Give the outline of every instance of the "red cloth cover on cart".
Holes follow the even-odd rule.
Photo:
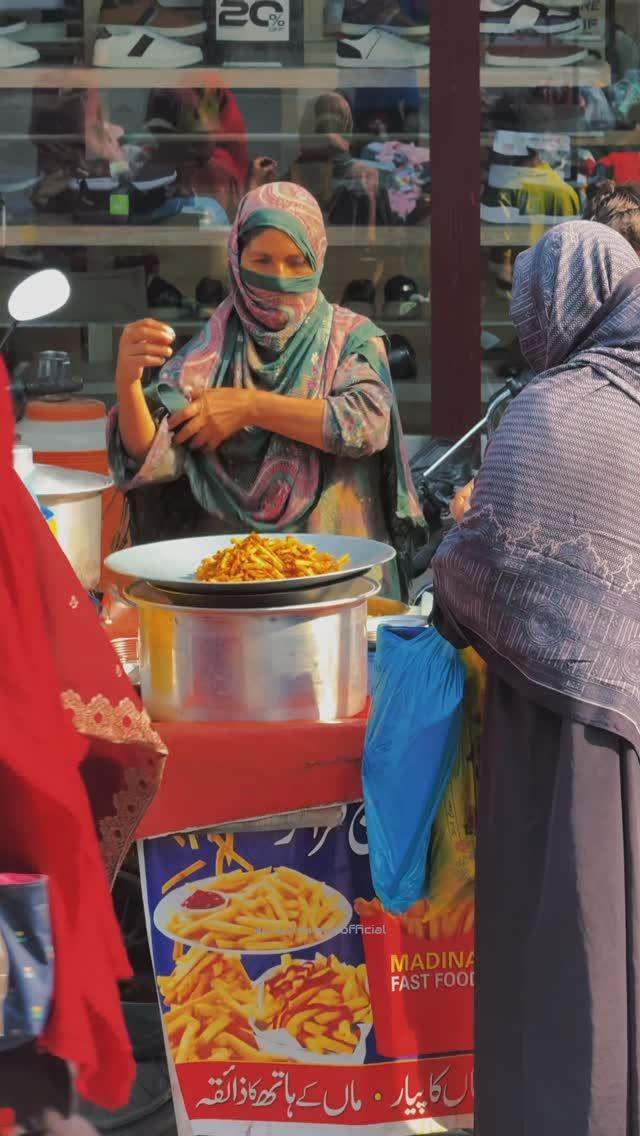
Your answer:
[[[91,604],[38,509],[12,467],[14,424],[6,368],[0,359],[0,695],[0,802],[0,868],[5,871],[38,873],[48,877],[56,967],[54,1004],[42,1041],[46,1050],[78,1066],[80,1093],[102,1106],[115,1108],[127,1103],[136,1068],[121,1010],[117,980],[128,975],[129,966],[113,910],[97,829],[111,874],[116,869],[126,844],[158,786],[164,751],[99,624]]]

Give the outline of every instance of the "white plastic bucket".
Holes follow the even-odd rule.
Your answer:
[[[36,464],[28,478],[28,485],[41,503],[53,512],[55,520],[57,539],[85,589],[90,590],[98,586],[101,569],[102,494],[113,485],[110,479],[101,475],[83,471]]]

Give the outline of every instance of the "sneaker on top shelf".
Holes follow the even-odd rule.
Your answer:
[[[196,286],[195,293],[195,297],[197,305],[197,314],[199,318],[208,319],[223,301],[226,293],[223,285],[221,281],[208,277],[203,277]]]
[[[182,294],[177,287],[157,275],[153,275],[147,282],[147,300],[150,311],[154,317],[163,320],[179,319],[185,317],[189,310],[186,302]]]
[[[494,132],[491,155],[491,163],[515,166],[522,166],[535,155],[542,161],[546,161],[566,179],[570,174],[572,162],[572,147],[571,134],[562,132],[552,133],[547,131],[539,132],[528,130],[515,130],[499,129]]]
[[[430,27],[426,0],[414,0],[414,18],[405,14],[402,10],[399,0],[345,0],[341,31],[349,36],[361,34],[373,27],[384,29],[399,35],[411,37],[424,37],[428,35]]]
[[[32,217],[34,209],[32,197],[33,193],[42,180],[44,175],[36,173],[34,169],[35,162],[26,161],[24,165],[11,161],[7,158],[0,160],[0,203],[5,207],[5,220],[14,221]]]
[[[20,43],[14,40],[7,35],[0,33],[0,68],[9,68],[21,66],[36,62],[40,57],[39,52],[34,48]]]
[[[27,27],[27,23],[21,20],[17,20],[11,16],[7,15],[0,15],[0,35],[12,35],[24,31]]]
[[[504,225],[521,224],[537,224],[548,225],[580,217],[581,205],[577,192],[545,161],[536,164],[520,165],[490,164],[487,183],[481,197],[480,214],[482,221]]]
[[[425,44],[415,44],[409,40],[394,33],[377,28],[371,28],[366,34],[355,39],[349,38],[339,39],[337,45],[337,65],[346,68],[385,68],[394,69],[417,68],[429,66],[429,47]]]
[[[158,33],[171,38],[185,38],[202,35],[207,31],[207,23],[203,16],[202,7],[193,2],[191,7],[175,9],[162,8],[146,0],[104,0],[99,18],[100,24],[113,34],[140,28],[152,34]]]
[[[344,291],[341,301],[341,306],[347,308],[353,312],[373,319],[375,312],[375,285],[370,279],[355,279],[348,283]]]
[[[96,39],[93,62],[96,67],[131,68],[175,68],[188,67],[202,62],[203,54],[199,47],[180,43],[161,35],[139,30],[128,30],[120,34],[112,34],[105,29],[101,29]]]
[[[386,319],[407,319],[418,313],[422,301],[416,281],[404,275],[396,275],[386,282],[384,292],[384,307],[383,314]]]
[[[583,23],[578,7],[562,9],[557,9],[554,5],[539,3],[534,0],[517,0],[506,6],[497,0],[480,0],[480,29],[482,35],[510,35],[531,32],[547,35],[566,35],[578,32],[582,29]]]
[[[418,369],[416,352],[411,342],[405,336],[394,334],[389,337],[388,359],[391,376],[393,384],[404,382],[414,382],[418,376]]]
[[[165,165],[156,166],[151,162],[147,162],[142,168],[132,175],[131,180],[132,185],[137,189],[143,192],[148,192],[160,189],[165,189],[177,181],[177,171],[170,169]]]
[[[485,61],[487,65],[503,67],[514,67],[518,66],[550,69],[557,66],[569,66],[585,61],[589,52],[581,44],[545,39],[536,35],[511,37],[504,36],[492,41],[485,54]]]

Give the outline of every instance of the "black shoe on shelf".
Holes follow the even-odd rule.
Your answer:
[[[184,297],[177,287],[158,276],[152,276],[147,283],[147,299],[150,312],[156,318],[163,320],[179,319],[185,316],[186,303]]]
[[[412,344],[403,335],[390,335],[389,340],[389,351],[388,355],[391,377],[394,384],[402,382],[412,382],[416,380],[418,375],[416,354]]]
[[[358,314],[373,318],[375,311],[375,286],[371,280],[365,279],[358,279],[351,281],[346,287],[340,305]]]
[[[223,284],[218,280],[208,277],[203,277],[198,283],[195,290],[195,296],[197,307],[197,313],[199,318],[208,319],[222,302],[226,294]]]
[[[344,6],[344,0],[324,0],[324,19],[323,24],[325,36],[330,37],[338,35],[341,31]]]
[[[396,275],[386,282],[384,292],[384,318],[389,319],[407,319],[418,313],[420,307],[421,299],[416,281],[408,276]]]
[[[129,220],[129,196],[126,187],[122,187],[117,179],[110,176],[80,176],[70,184],[77,192],[77,199],[73,214],[75,223],[87,225],[126,224]]]

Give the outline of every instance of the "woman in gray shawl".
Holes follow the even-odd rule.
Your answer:
[[[466,515],[442,546],[434,565],[438,626],[451,640],[473,644],[490,665],[480,780],[477,899],[476,1136],[640,1136],[640,514],[640,259],[622,236],[599,224],[578,221],[560,225],[516,260],[512,312],[523,351],[537,376],[508,410],[488,450]]]

